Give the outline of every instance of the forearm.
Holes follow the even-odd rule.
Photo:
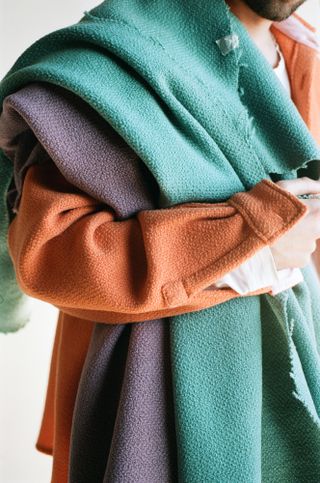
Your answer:
[[[187,203],[164,209],[140,211],[135,217],[120,221],[115,220],[112,210],[81,191],[65,180],[53,163],[31,166],[26,173],[19,211],[9,228],[8,245],[15,268],[18,282],[25,293],[48,302],[71,314],[110,323],[150,319],[194,310],[222,302],[239,294],[230,289],[215,291],[206,290],[211,284],[286,231],[303,216],[305,206],[284,190],[271,188],[269,182],[263,182],[252,191],[232,198],[230,202],[212,203]],[[260,221],[257,209],[265,204],[265,197],[269,197],[268,212],[275,218]]]

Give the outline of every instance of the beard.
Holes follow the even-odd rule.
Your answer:
[[[307,0],[243,0],[255,13],[264,18],[274,21],[280,21],[284,20],[290,16],[299,6],[303,4]]]

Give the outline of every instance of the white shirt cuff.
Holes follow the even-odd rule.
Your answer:
[[[243,295],[248,293],[268,286],[272,287],[271,293],[274,295],[302,281],[303,277],[302,273],[299,268],[292,268],[277,270],[272,253],[268,245],[261,249],[253,256],[248,259],[235,269],[229,272],[213,284],[216,288],[230,287],[239,293]]]

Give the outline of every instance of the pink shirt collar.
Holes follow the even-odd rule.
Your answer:
[[[296,14],[292,14],[289,18],[283,21],[279,22],[273,22],[273,26],[274,26],[279,30],[296,41],[314,49],[320,52],[320,41],[317,32],[312,30],[305,26]]]

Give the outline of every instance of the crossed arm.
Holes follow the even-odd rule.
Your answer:
[[[289,230],[305,214],[306,206],[293,195],[267,179],[263,180],[248,191],[234,194],[228,201],[216,203],[183,203],[169,208],[142,210],[135,216],[120,221],[115,218],[113,210],[68,182],[52,161],[29,166],[26,173],[18,212],[9,227],[8,246],[20,287],[26,294],[50,303],[65,312],[81,318],[107,323],[120,323],[154,319],[199,310],[241,296],[231,288],[214,289],[213,283]],[[270,292],[271,287],[265,287],[248,295]]]

